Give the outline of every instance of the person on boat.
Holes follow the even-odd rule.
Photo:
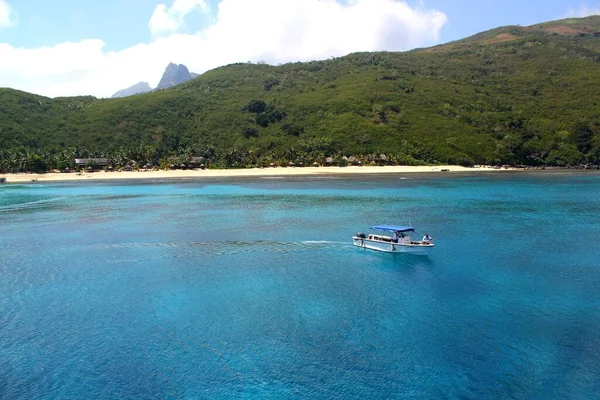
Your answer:
[[[431,236],[427,233],[426,233],[422,240],[423,243],[427,244],[431,243],[432,239],[433,240]]]

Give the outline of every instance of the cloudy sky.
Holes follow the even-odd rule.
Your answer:
[[[402,51],[451,41],[503,25],[527,25],[567,17],[600,14],[600,0],[276,0],[112,0],[92,1],[70,0],[0,0],[0,87],[9,87],[52,97],[89,94],[99,97],[109,97],[115,92],[141,81],[148,81],[152,87],[156,86],[168,62],[183,63],[193,72],[201,73],[209,69],[234,62],[263,61],[272,64],[330,58],[358,51]]]

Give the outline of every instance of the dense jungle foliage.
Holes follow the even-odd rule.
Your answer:
[[[217,68],[174,88],[120,99],[97,99],[93,97],[48,98],[10,89],[0,89],[0,171],[36,171],[70,167],[74,157],[107,157],[115,168],[129,164],[163,166],[184,163],[192,157],[203,157],[209,167],[243,167],[260,165],[298,163],[348,162],[408,164],[458,164],[565,165],[600,164],[600,16],[570,19],[527,27],[503,27],[448,44],[400,53],[358,53],[328,60],[272,66],[261,64],[238,64]]]

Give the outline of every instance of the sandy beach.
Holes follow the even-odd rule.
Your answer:
[[[498,169],[485,166],[470,168],[458,166],[350,166],[346,167],[287,167],[240,169],[172,170],[112,172],[100,171],[96,172],[68,173],[57,173],[53,172],[42,174],[25,173],[19,174],[1,174],[0,178],[6,178],[6,183],[69,181],[112,180],[117,179],[125,180],[144,179],[192,178],[213,177],[246,177],[279,176],[334,175],[375,174],[443,173],[474,173],[508,171],[513,171],[517,169],[505,168]]]

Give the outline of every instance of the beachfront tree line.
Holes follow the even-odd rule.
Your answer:
[[[114,151],[95,151],[79,148],[72,148],[55,151],[36,152],[25,148],[0,151],[0,173],[19,173],[28,172],[41,173],[52,171],[70,172],[86,169],[115,171],[137,169],[149,169],[216,168],[247,168],[281,166],[281,167],[371,165],[406,165],[405,158],[400,159],[391,155],[377,154],[354,156],[346,156],[340,153],[329,155],[321,151],[298,150],[293,148],[271,154],[264,154],[252,148],[242,150],[230,149],[219,153],[214,147],[200,148],[187,147],[176,151],[167,151],[147,146],[141,146],[134,148],[119,149]],[[90,159],[88,164],[75,166],[75,159]],[[101,166],[96,164],[95,159],[106,159],[108,164]],[[409,165],[421,164],[417,159]]]
[[[338,150],[331,139],[315,138],[307,141],[300,141],[296,147],[266,151],[258,147],[219,149],[214,146],[189,146],[173,149],[143,145],[107,150],[98,150],[83,148],[68,148],[38,151],[22,147],[0,151],[0,173],[63,171],[68,172],[85,168],[113,170],[145,169],[218,168],[247,168],[277,166],[326,166],[419,165],[452,164],[470,167],[475,164],[474,160],[466,156],[447,159],[436,159],[432,151],[423,146],[405,141],[402,153],[375,153],[351,155]],[[504,136],[497,146],[494,159],[479,159],[478,163],[491,165],[580,167],[584,165],[600,165],[600,138],[588,124],[579,122],[572,133],[564,130],[558,132],[550,139],[516,134]],[[94,163],[76,166],[74,161],[79,158],[106,158],[106,166],[99,166]]]

